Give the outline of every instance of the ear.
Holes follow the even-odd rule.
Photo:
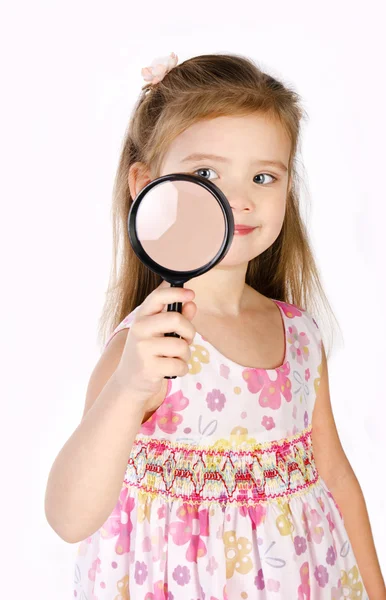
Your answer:
[[[137,162],[132,164],[129,170],[128,179],[130,194],[133,199],[137,196],[142,189],[152,180],[149,168],[145,164],[140,162]]]

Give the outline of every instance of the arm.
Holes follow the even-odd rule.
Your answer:
[[[128,332],[126,328],[116,335],[102,355],[91,376],[88,386],[83,417],[81,422],[58,454],[49,474],[45,498],[45,512],[47,520],[51,526],[61,538],[70,543],[75,543],[84,539],[96,531],[105,521],[111,513],[119,497],[129,456],[133,442],[143,420],[146,406],[144,399],[133,397],[128,390],[122,390],[114,375],[120,359]]]
[[[315,462],[320,475],[329,488],[342,512],[344,522],[363,581],[370,600],[386,600],[386,590],[375,548],[369,519],[363,494],[358,481],[341,445],[332,411],[330,399],[327,361],[324,348],[322,345],[322,367],[321,378],[314,409],[312,420],[312,440]]]

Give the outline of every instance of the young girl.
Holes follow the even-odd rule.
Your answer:
[[[386,594],[361,489],[340,443],[330,406],[327,361],[321,331],[310,310],[310,300],[325,299],[300,211],[295,164],[302,116],[298,95],[242,57],[231,55],[203,55],[178,64],[175,55],[142,71],[147,82],[131,119],[120,161],[115,190],[116,231],[122,231],[123,260],[106,307],[111,333],[90,379],[82,421],[59,454],[51,470],[46,491],[46,515],[51,526],[66,542],[79,542],[73,596],[79,600],[144,600],[329,599],[382,600]],[[232,246],[221,262],[207,273],[188,282],[185,289],[173,288],[139,262],[127,237],[127,214],[136,195],[152,178],[180,171],[210,179],[224,192],[233,210],[236,228]],[[182,314],[167,312],[168,303],[184,302]],[[163,336],[175,330],[182,338]],[[240,234],[243,225],[251,228],[248,234]]]

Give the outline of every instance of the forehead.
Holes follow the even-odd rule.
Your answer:
[[[288,164],[289,155],[291,150],[291,142],[286,131],[278,120],[259,114],[260,115],[237,116],[224,116],[196,122],[175,138],[170,145],[164,159],[170,162],[179,162],[189,153],[207,153],[223,155],[236,162],[245,159],[249,160],[251,156],[257,159],[276,159]]]

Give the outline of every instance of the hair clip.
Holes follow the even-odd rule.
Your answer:
[[[141,69],[141,74],[145,81],[154,85],[160,82],[165,76],[171,70],[176,66],[178,62],[178,58],[175,53],[171,53],[169,56],[165,57],[157,58],[153,60],[150,67],[145,67]]]

